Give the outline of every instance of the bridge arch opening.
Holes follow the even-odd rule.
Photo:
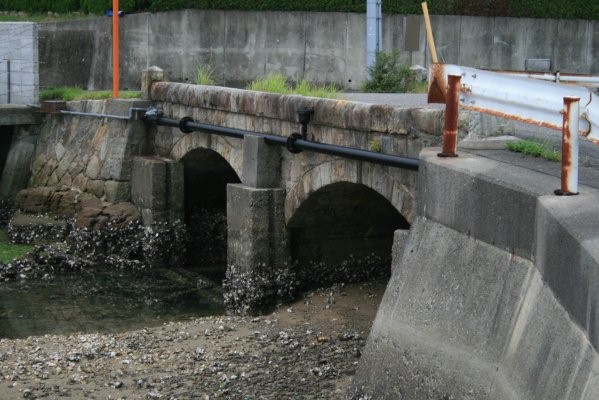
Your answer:
[[[196,148],[187,153],[180,161],[184,166],[184,187],[185,221],[189,231],[187,262],[188,266],[197,268],[205,275],[216,282],[220,283],[224,277],[226,269],[227,246],[226,189],[228,183],[241,183],[240,179],[235,171],[230,165],[218,152],[203,148]]]
[[[14,134],[15,128],[12,126],[0,125],[0,176],[2,172],[3,172],[10,149]]]
[[[312,193],[297,209],[288,222],[291,255],[304,285],[309,286],[325,285],[340,282],[356,282],[390,277],[391,255],[394,233],[398,229],[409,230],[410,224],[385,197],[365,185],[346,182],[337,182],[323,187]]]

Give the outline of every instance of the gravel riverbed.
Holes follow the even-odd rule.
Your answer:
[[[209,317],[177,322],[170,322],[160,326],[119,333],[84,333],[65,336],[49,335],[19,339],[0,339],[0,399],[169,399],[242,399],[345,399],[365,342],[386,285],[382,280],[368,283],[335,286],[310,292],[294,303],[280,306],[270,314],[258,317]]]

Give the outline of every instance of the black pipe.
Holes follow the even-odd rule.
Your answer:
[[[335,145],[315,142],[304,139],[300,134],[293,134],[288,138],[280,136],[232,128],[223,127],[207,124],[195,122],[189,117],[184,118],[180,120],[164,117],[161,111],[157,110],[149,110],[144,116],[144,120],[162,126],[167,126],[181,129],[184,132],[198,131],[230,137],[242,139],[247,135],[251,135],[264,138],[265,142],[272,145],[278,145],[286,147],[293,153],[297,153],[303,150],[332,155],[394,167],[417,171],[419,166],[419,160],[415,159],[385,154],[359,149]]]

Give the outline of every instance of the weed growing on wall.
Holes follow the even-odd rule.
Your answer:
[[[195,83],[199,85],[215,85],[214,72],[214,68],[210,65],[203,64],[198,67],[196,73],[196,79]]]
[[[337,89],[332,85],[323,85],[312,83],[304,79],[302,79],[294,85],[288,82],[287,77],[281,74],[275,74],[270,74],[263,78],[259,78],[250,83],[246,88],[249,90],[283,94],[294,94],[312,97],[325,98],[337,98]]]
[[[40,101],[55,100],[71,101],[76,100],[100,100],[112,98],[112,91],[86,91],[79,87],[55,87],[49,86],[40,91]],[[119,95],[121,99],[141,98],[141,91],[121,91]]]

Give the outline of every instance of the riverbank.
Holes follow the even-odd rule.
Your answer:
[[[80,334],[65,336],[49,335],[16,340],[0,339],[0,399],[59,399],[67,397],[79,399],[245,399],[341,399],[345,398],[386,284],[383,280],[364,284],[338,285],[308,293],[292,304],[280,306],[271,314],[259,317],[207,317],[117,334]]]

